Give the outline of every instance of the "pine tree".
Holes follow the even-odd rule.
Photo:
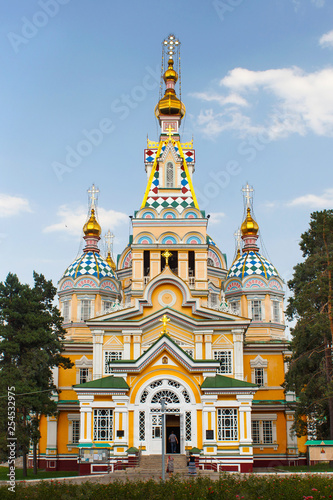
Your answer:
[[[332,282],[333,274],[333,210],[325,210],[311,214],[310,229],[301,236],[300,247],[303,253],[304,261],[295,266],[293,278],[288,284],[293,293],[288,305],[287,312],[289,318],[297,321],[296,325],[292,331],[292,355],[288,372],[286,376],[286,386],[287,390],[295,391],[298,398],[296,409],[295,428],[299,436],[307,433],[308,422],[314,422],[318,439],[333,439],[333,381],[332,358],[333,324],[333,286]]]
[[[56,294],[56,290],[51,281],[47,281],[44,276],[34,273],[34,287],[21,283],[16,275],[9,273],[5,282],[0,284],[0,392],[1,396],[0,415],[1,424],[0,433],[0,446],[3,453],[6,448],[7,435],[7,388],[14,386],[16,397],[15,433],[17,438],[17,447],[23,454],[23,471],[26,476],[26,460],[30,442],[34,445],[34,471],[37,472],[37,445],[40,437],[39,426],[41,415],[56,415],[57,407],[54,395],[56,391],[53,381],[52,368],[59,366],[70,368],[72,364],[69,358],[63,357],[61,354],[65,331],[62,326],[62,319],[59,311],[53,303]]]

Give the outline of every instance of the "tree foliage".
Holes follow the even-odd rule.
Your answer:
[[[288,372],[286,376],[286,390],[296,391],[297,398],[295,428],[299,436],[307,433],[307,423],[312,421],[315,425],[317,437],[333,439],[333,393],[332,360],[333,321],[332,308],[333,244],[333,210],[325,210],[311,214],[310,229],[301,235],[300,247],[303,253],[304,261],[295,266],[293,278],[288,284],[293,295],[289,300],[287,311],[288,317],[297,321],[296,325],[292,331],[292,355]]]
[[[36,445],[40,436],[38,428],[41,415],[55,415],[57,411],[54,395],[57,391],[53,381],[52,368],[60,366],[67,368],[72,366],[70,359],[61,355],[65,331],[62,326],[62,320],[59,310],[53,303],[56,294],[56,290],[51,281],[47,281],[44,276],[34,273],[34,287],[21,283],[16,275],[9,273],[4,283],[0,283],[0,392],[1,396],[0,413],[1,426],[0,431],[0,447],[3,452],[6,448],[7,430],[7,388],[14,386],[16,397],[16,434],[18,446],[25,456],[28,451],[30,440]]]

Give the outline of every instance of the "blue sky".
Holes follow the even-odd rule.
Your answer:
[[[1,258],[0,281],[10,272],[16,272],[22,281],[31,283],[33,269],[56,282],[80,250],[82,229],[87,212],[87,190],[94,182],[99,188],[99,216],[104,232],[110,229],[115,233],[114,251],[119,254],[128,241],[129,216],[140,207],[146,184],[143,157],[147,134],[151,140],[158,140],[158,127],[153,111],[158,99],[162,40],[173,32],[181,41],[182,73],[182,99],[188,110],[181,129],[183,142],[194,137],[196,160],[194,184],[200,207],[210,214],[209,232],[232,263],[235,247],[233,234],[242,221],[243,207],[241,188],[247,182],[255,188],[254,211],[269,258],[286,281],[291,278],[293,266],[302,259],[298,244],[301,233],[307,229],[311,211],[332,208],[333,194],[332,161],[333,109],[333,3],[328,0],[186,0],[117,2],[109,0],[13,0],[1,3],[0,55],[1,59],[0,182],[0,246]]]

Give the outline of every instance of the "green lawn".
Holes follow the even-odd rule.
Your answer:
[[[17,480],[29,480],[36,479],[51,478],[55,478],[73,476],[77,476],[79,472],[57,471],[55,472],[42,470],[38,469],[37,475],[34,475],[32,469],[28,469],[28,476],[23,478],[23,473],[22,469],[16,468],[15,475]],[[7,475],[9,471],[8,467],[0,467],[0,481],[9,480]]]
[[[329,462],[322,462],[324,463],[319,463],[315,465],[307,466],[306,465],[300,466],[279,466],[273,469],[277,472],[283,470],[287,472],[333,472],[333,468],[329,466]]]

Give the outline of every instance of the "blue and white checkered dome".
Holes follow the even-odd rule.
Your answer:
[[[228,272],[227,279],[234,277],[242,279],[251,276],[260,276],[268,279],[274,276],[279,277],[278,273],[274,266],[264,257],[257,252],[251,251],[247,252],[244,252],[232,265]]]
[[[70,277],[74,279],[81,276],[93,276],[98,279],[102,279],[108,277],[117,279],[112,269],[106,261],[105,259],[95,252],[90,251],[82,254],[82,255],[75,259],[73,263],[68,267],[63,276],[64,277]]]

